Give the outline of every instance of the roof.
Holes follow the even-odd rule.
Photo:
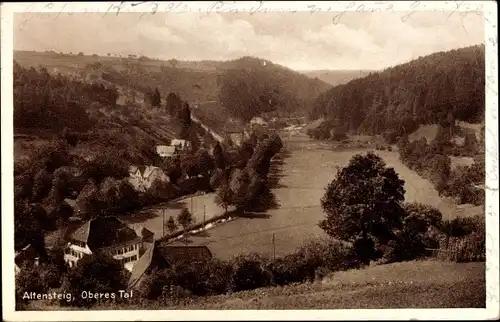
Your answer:
[[[161,174],[164,171],[159,168],[160,167],[150,166],[131,166],[129,169],[129,173],[136,173],[138,169],[139,170],[142,177],[148,177],[155,171],[160,171]]]
[[[187,245],[183,246],[163,245],[159,245],[157,248],[160,255],[167,260],[168,263],[171,264],[176,262],[202,260],[206,260],[212,258],[212,254],[207,246],[201,245]]]
[[[188,261],[207,260],[212,258],[212,254],[207,246],[195,245],[197,246],[176,246],[161,244],[156,240],[145,252],[139,259],[134,266],[131,276],[129,280],[128,287],[134,287],[147,272],[151,268],[155,267],[164,268],[177,262]]]
[[[86,222],[70,235],[69,237],[74,240],[86,243],[88,240],[89,235],[90,231],[90,226],[91,220],[90,220]]]
[[[136,234],[144,239],[147,239],[154,238],[154,233],[148,229],[143,226],[136,226],[134,230],[135,230]]]
[[[15,254],[15,263],[17,266],[21,266],[24,262],[35,259],[37,257],[37,253],[34,247],[30,244],[29,244],[23,248]]]
[[[156,145],[156,150],[157,154],[164,155],[172,155],[176,152],[176,148],[175,146],[159,145],[157,147]]]
[[[129,173],[135,173],[139,170],[141,175],[143,174],[146,167],[147,166],[141,166],[143,165],[139,166],[133,165],[129,167]]]
[[[129,288],[134,286],[141,278],[146,272],[150,266],[152,261],[154,249],[154,243],[151,243],[151,244],[146,250],[144,253],[138,260],[134,265],[129,279],[128,286]]]
[[[162,171],[159,167],[151,166],[147,166],[142,173],[143,177],[147,178],[148,177],[156,171],[160,173],[163,173],[163,169]]]
[[[262,124],[267,123],[264,119],[264,118],[257,116],[258,117],[253,117],[250,121],[250,123],[260,123]]]
[[[110,216],[108,217],[100,217],[87,221],[72,233],[67,236],[67,239],[87,243],[90,249],[92,250],[109,247],[122,244],[136,242],[141,240],[141,237],[137,235],[136,231],[115,217]]]
[[[74,209],[76,209],[77,203],[76,205],[76,200],[67,198],[63,200],[68,204],[68,205]]]

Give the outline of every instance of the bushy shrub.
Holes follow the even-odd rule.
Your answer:
[[[473,169],[471,174],[470,167],[464,166],[458,166],[451,174],[449,179],[447,182],[443,191],[444,195],[457,198],[459,204],[469,203],[473,204],[478,205],[484,204],[485,200],[485,195],[484,190],[474,187],[473,179],[476,180],[481,177],[481,173],[477,169]],[[474,173],[477,171],[479,173]]]
[[[395,144],[398,140],[399,139],[399,135],[398,131],[394,130],[388,130],[383,133],[383,137],[387,143],[391,144]]]
[[[90,307],[95,304],[100,302],[111,301],[111,298],[104,298],[98,299],[81,297],[82,292],[103,293],[118,293],[119,290],[125,290],[129,274],[120,263],[106,254],[97,252],[91,256],[85,256],[79,261],[77,266],[69,271],[65,277],[61,288],[61,292],[70,293],[74,295],[74,300],[70,302],[63,300],[59,303],[62,305],[68,305],[82,307]]]
[[[472,217],[458,217],[452,220],[443,221],[440,227],[441,234],[439,241],[439,250],[437,257],[444,260],[448,260],[460,262],[479,261],[485,261],[485,219],[483,215],[477,215]]]
[[[484,235],[485,226],[484,217],[479,215],[471,217],[458,217],[450,220],[446,220],[441,223],[440,230],[446,235],[452,237],[462,237],[470,234],[474,232],[482,232]]]
[[[249,290],[270,285],[272,277],[265,264],[266,260],[257,254],[251,254],[247,255],[241,255],[232,260],[232,264],[233,268],[230,281],[231,281],[231,291],[240,291]]]
[[[485,243],[485,236],[480,232],[472,232],[472,233],[463,237],[451,237],[447,236],[441,239],[439,251],[437,257],[442,260],[448,260],[458,262],[466,262],[485,261],[486,254]]]
[[[317,276],[319,270],[324,274],[335,271],[351,269],[360,267],[360,263],[351,246],[347,244],[339,242],[329,238],[325,238],[310,241],[294,253],[288,255],[270,262],[267,267],[271,274],[273,285],[287,285],[287,284],[304,282],[308,280],[313,281]]]
[[[180,294],[184,297],[189,295],[201,296],[223,294],[230,290],[230,281],[232,268],[229,263],[215,259],[210,260],[192,261],[193,262],[184,261],[178,262],[166,269],[152,271],[140,286],[140,292],[141,296],[150,300],[155,300],[161,297],[172,298]]]
[[[340,129],[335,129],[330,131],[331,137],[332,140],[339,141],[343,141],[347,139],[347,136],[345,132],[344,132]]]
[[[440,228],[442,221],[442,215],[439,210],[431,206],[417,203],[405,203],[403,207],[405,214],[402,228],[395,231],[393,239],[384,247],[378,249],[382,254],[382,262],[386,263],[417,259],[426,256],[428,248],[434,249],[439,247],[439,236],[436,232]]]

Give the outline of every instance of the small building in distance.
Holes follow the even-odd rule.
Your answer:
[[[188,151],[192,149],[192,145],[190,141],[181,139],[172,139],[170,146],[174,147],[179,151]]]
[[[68,233],[65,237],[67,244],[64,250],[64,260],[71,267],[76,266],[81,259],[86,255],[92,256],[93,252],[100,251],[105,252],[121,263],[127,270],[131,271],[146,247],[153,244],[154,234],[145,228],[139,229],[134,229],[121,221],[115,217],[99,217],[88,221],[73,231]]]
[[[134,166],[134,165],[129,168],[129,176],[128,180],[137,191],[145,192],[152,187],[153,183],[157,180],[168,183],[170,179],[161,168],[153,166]]]
[[[175,263],[183,261],[191,261],[208,260],[212,258],[212,254],[208,247],[203,245],[177,245],[163,244],[156,240],[144,253],[134,267],[128,283],[128,288],[137,288],[149,273],[150,274],[153,270],[167,268]]]
[[[20,250],[15,252],[15,275],[19,274],[19,273],[24,266],[37,265],[38,265],[38,262],[39,258],[37,252],[34,247],[30,244],[29,244]]]
[[[224,130],[225,136],[225,141],[233,144],[238,147],[240,147],[244,141],[248,136],[248,134],[244,127],[236,125],[227,125]]]
[[[156,148],[156,153],[161,157],[167,158],[170,157],[174,157],[177,153],[178,151],[176,147],[175,146],[167,145],[157,145]]]

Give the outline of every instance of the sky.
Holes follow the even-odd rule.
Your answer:
[[[158,13],[154,15],[137,13],[104,14],[100,13],[74,13],[16,14],[14,22],[14,49],[21,50],[53,51],[105,55],[109,54],[126,56],[130,54],[143,55],[153,58],[187,60],[230,60],[245,56],[252,56],[269,60],[296,70],[371,70],[380,69],[406,62],[431,53],[484,43],[484,25],[482,15],[471,13],[464,16],[447,12],[416,12],[403,22],[403,12],[348,12],[333,23],[334,12],[276,13],[244,13]]]

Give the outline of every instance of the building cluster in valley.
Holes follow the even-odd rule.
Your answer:
[[[177,245],[169,245],[156,240],[154,233],[144,227],[132,224],[128,224],[114,216],[106,217],[97,217],[84,222],[71,223],[62,238],[64,242],[64,259],[70,268],[77,267],[79,262],[86,256],[91,256],[97,253],[106,253],[119,262],[126,269],[131,272],[129,287],[136,287],[153,268],[164,268],[179,260],[188,258],[199,259],[205,259],[213,257],[207,246]],[[129,169],[129,175],[127,179],[138,192],[146,192],[152,187],[155,181],[170,183],[170,178],[161,168],[149,165],[132,165]],[[239,147],[250,136],[249,132],[259,127],[266,129],[268,123],[262,118],[258,117],[251,120],[249,128],[238,124],[228,124],[224,130],[224,141],[217,139],[217,141],[227,146]],[[161,158],[174,158],[183,154],[194,152],[192,143],[188,140],[172,139],[169,145],[157,145],[154,150]],[[15,253],[15,270],[16,276],[25,264],[29,263],[38,265],[37,252],[30,244]],[[74,199],[65,199],[66,203],[78,214],[78,207]],[[212,147],[210,153],[214,152]]]

